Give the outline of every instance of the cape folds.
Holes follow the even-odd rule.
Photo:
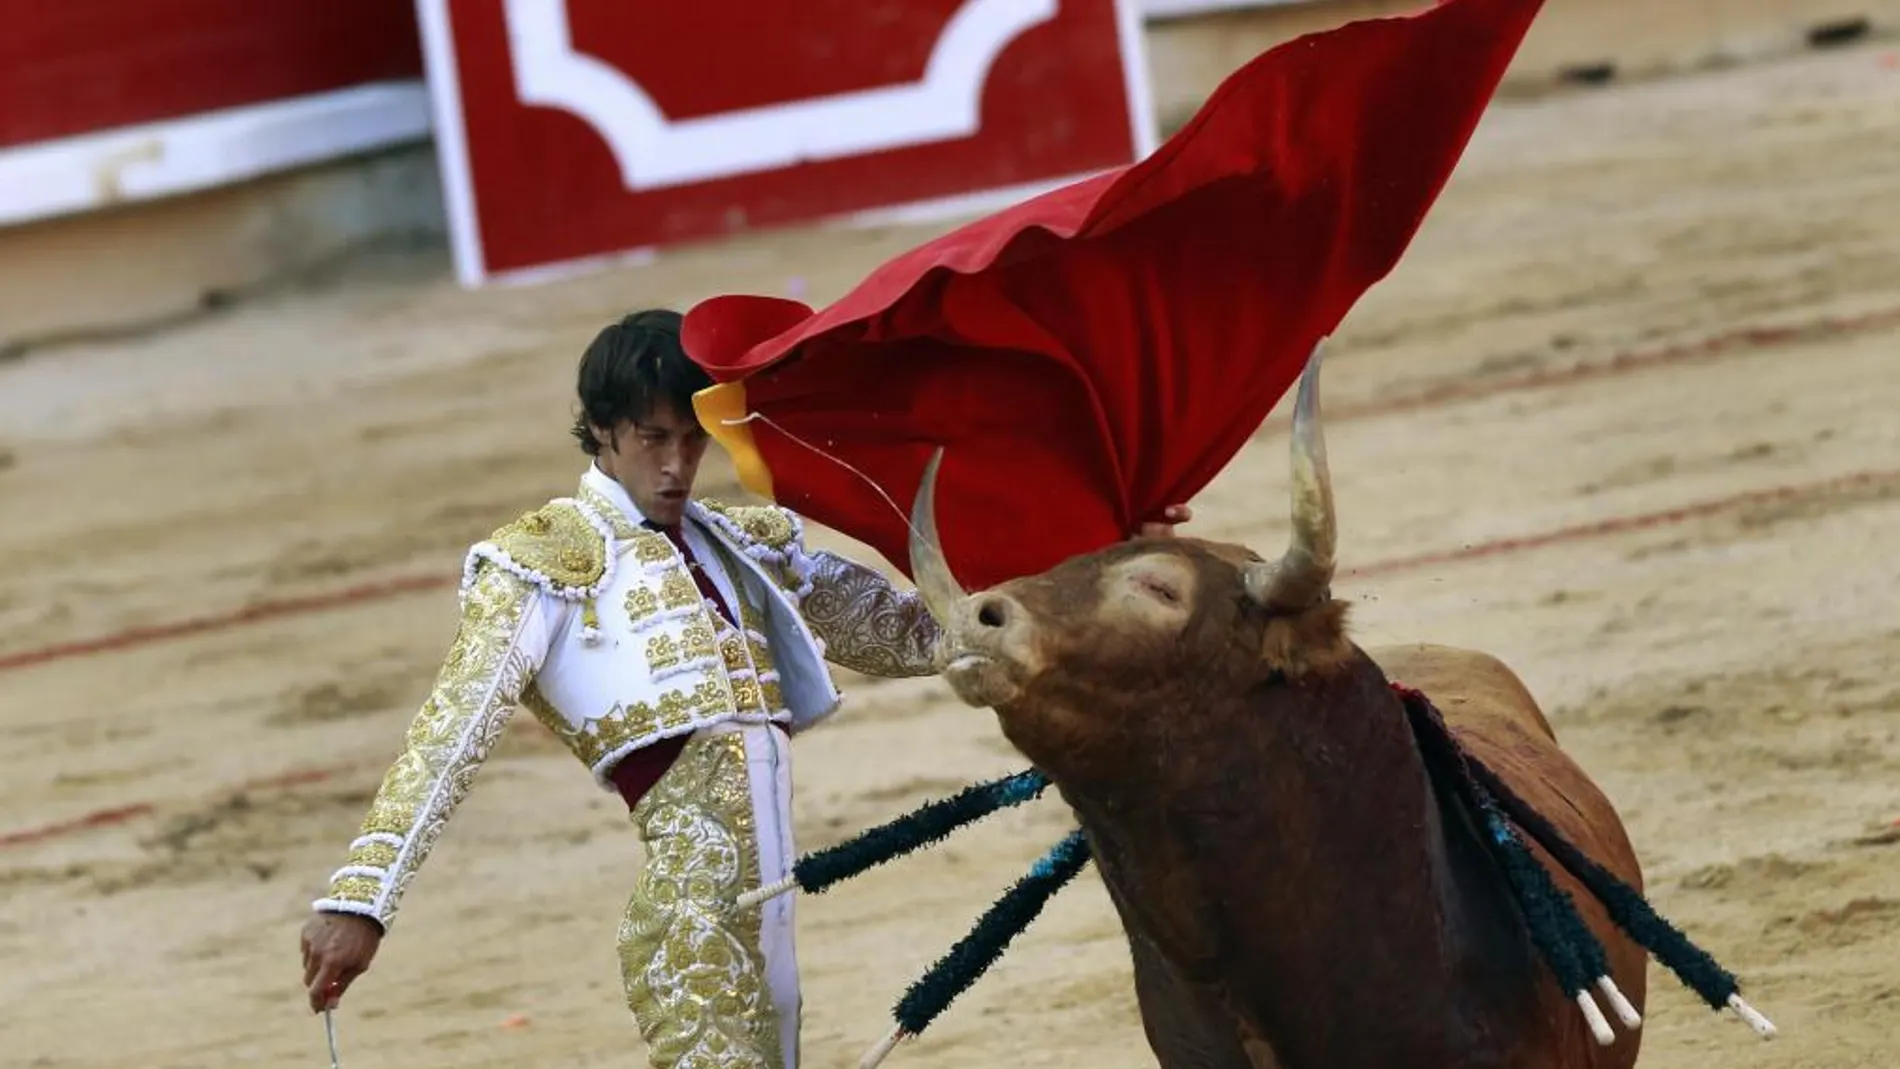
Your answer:
[[[1412,15],[1355,22],[1278,45],[1229,76],[1190,121],[1146,160],[1057,189],[957,229],[883,263],[845,296],[820,311],[787,299],[729,294],[699,303],[685,317],[685,348],[718,383],[695,399],[700,418],[734,456],[747,489],[866,543],[907,570],[905,511],[933,449],[945,446],[937,494],[943,554],[966,586],[979,588],[1034,572],[1126,537],[1169,504],[1189,501],[1230,461],[1296,379],[1311,350],[1398,261],[1453,170],[1542,0],[1446,0]]]

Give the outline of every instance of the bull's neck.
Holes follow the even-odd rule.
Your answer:
[[[1370,659],[1362,659],[1334,678],[1305,686],[1299,699],[1213,718],[1220,733],[1156,738],[1146,773],[1112,793],[1086,786],[1065,790],[1093,841],[1100,869],[1128,923],[1140,926],[1187,979],[1225,991],[1233,1009],[1257,1024],[1285,1067],[1428,1064],[1435,1048],[1469,1051],[1473,1031],[1532,999],[1534,959],[1515,921],[1515,908],[1466,817],[1438,801],[1398,699]],[[1193,723],[1196,709],[1166,709],[1171,723]]]

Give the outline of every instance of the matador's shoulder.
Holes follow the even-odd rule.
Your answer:
[[[802,542],[804,532],[799,518],[788,510],[776,505],[737,505],[715,500],[701,500],[701,504],[715,519],[733,540],[760,546],[782,554]]]
[[[714,500],[702,500],[703,515],[751,558],[766,566],[768,574],[796,601],[811,593],[814,562],[805,550],[802,520],[794,513],[777,505],[736,505]]]
[[[464,588],[473,581],[483,564],[494,565],[528,582],[553,596],[574,601],[592,599],[611,579],[615,560],[611,551],[612,527],[591,509],[573,498],[557,498],[506,523],[469,549],[464,569]]]

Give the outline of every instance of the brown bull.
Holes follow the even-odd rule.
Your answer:
[[[1346,633],[1347,605],[1331,596],[1335,533],[1328,469],[1317,419],[1318,352],[1302,377],[1293,425],[1292,544],[1277,562],[1242,547],[1183,538],[1123,543],[971,596],[960,590],[937,552],[933,510],[934,462],[919,493],[912,552],[916,580],[944,634],[943,675],[965,703],[994,709],[1006,738],[1045,773],[1077,814],[1128,937],[1145,1034],[1165,1069],[1451,1069],[1471,1066],[1624,1069],[1636,1061],[1639,1033],[1625,1030],[1605,1047],[1539,958],[1520,908],[1470,813],[1435,790],[1392,678],[1418,688],[1438,706],[1456,739],[1601,866],[1640,891],[1641,870],[1615,808],[1561,747],[1534,699],[1510,669],[1485,653],[1426,645],[1361,650]],[[1644,1005],[1646,956],[1570,875],[1533,847],[1603,946],[1612,974],[1635,1009]]]

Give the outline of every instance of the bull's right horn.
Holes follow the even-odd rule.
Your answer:
[[[915,500],[910,526],[909,553],[912,575],[927,610],[939,626],[948,631],[956,617],[956,609],[967,597],[951,571],[941,551],[934,506],[935,485],[945,449],[939,446],[926,466]]]

